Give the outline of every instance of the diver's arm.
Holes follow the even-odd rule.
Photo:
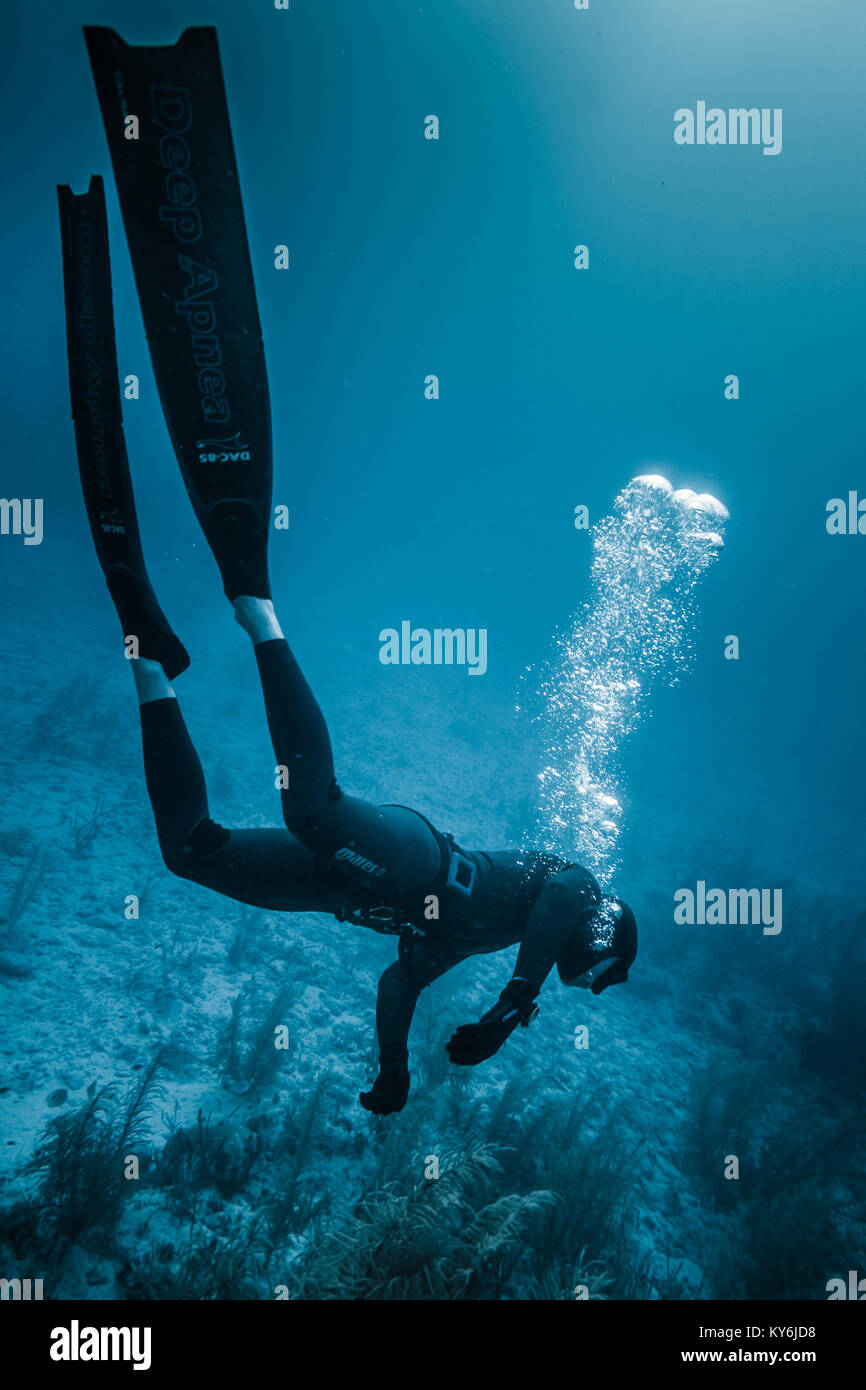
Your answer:
[[[378,1038],[380,1067],[404,1065],[408,1062],[408,1038],[415,1007],[422,987],[404,959],[398,959],[384,971],[379,980],[376,1013],[376,1029]]]
[[[399,959],[385,970],[379,980],[376,1015],[380,1070],[371,1090],[360,1095],[362,1107],[378,1114],[387,1114],[402,1109],[408,1096],[410,1080],[408,1068],[408,1038],[417,1001],[423,988],[458,963],[459,957],[434,954],[420,945],[406,948],[401,944]]]
[[[585,910],[597,905],[600,900],[598,886],[592,875],[578,865],[558,873],[548,880],[538,897],[527,920],[513,974],[513,980],[526,982],[535,998]]]
[[[494,1055],[518,1025],[527,1026],[538,1013],[535,998],[583,913],[600,900],[598,885],[588,872],[578,866],[561,872],[548,880],[538,897],[528,917],[513,975],[496,1004],[476,1023],[460,1026],[446,1045],[451,1061],[459,1065],[476,1065]]]

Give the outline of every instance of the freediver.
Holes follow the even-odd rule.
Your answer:
[[[284,637],[272,600],[267,559],[271,498],[269,415],[260,330],[214,32],[189,29],[172,48],[132,48],[106,29],[86,30],[160,397],[189,495],[217,565],[236,620],[252,641],[276,763],[287,772],[281,794],[284,829],[227,829],[210,817],[203,773],[171,683],[190,663],[156,600],[143,560],[124,440],[114,332],[103,180],[95,175],[86,194],[59,188],[71,396],[80,474],[91,532],[127,646],[136,639],[132,667],[140,708],[144,770],[162,856],[171,873],[238,901],[273,911],[323,913],[399,937],[397,958],[379,980],[376,1014],[380,1072],[359,1101],[379,1116],[403,1109],[409,1093],[408,1036],[420,991],[465,958],[519,945],[513,976],[482,1019],[458,1027],[446,1045],[452,1064],[470,1067],[494,1055],[516,1027],[534,1019],[540,989],[555,964],[563,984],[588,986],[594,994],[626,980],[637,950],[636,918],[623,900],[602,893],[594,876],[578,863],[547,852],[466,850],[410,807],[373,804],[343,792],[337,782],[326,721]],[[124,111],[148,111],[139,140],[123,142]]]

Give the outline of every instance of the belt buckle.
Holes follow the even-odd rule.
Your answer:
[[[386,932],[389,928],[396,931],[396,920],[397,914],[393,908],[385,905],[379,905],[367,909],[366,914],[368,921],[375,924]]]
[[[476,864],[457,850],[453,850],[450,859],[446,879],[446,886],[468,898],[471,897],[475,885],[476,873]]]

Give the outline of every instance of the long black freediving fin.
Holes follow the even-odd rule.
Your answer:
[[[239,184],[215,28],[187,28],[175,45],[152,47],[129,46],[109,27],[85,27],[85,34],[106,132],[156,380],[167,424],[191,501],[221,571],[225,591],[231,599],[242,593],[269,598],[267,558],[272,482],[270,407],[263,346]]]
[[[143,558],[124,435],[115,343],[107,225],[102,178],[93,176],[87,192],[76,196],[68,186],[58,186],[64,277],[70,391],[80,478],[95,548],[126,637],[138,637],[138,655],[159,661],[171,679],[189,666],[188,655],[163,614],[150,583]]]

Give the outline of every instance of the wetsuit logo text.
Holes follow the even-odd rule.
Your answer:
[[[349,863],[374,877],[382,877],[387,870],[348,847],[343,847],[337,851],[334,857],[338,860]]]
[[[467,665],[469,675],[483,675],[487,669],[487,629],[413,629],[409,620],[403,620],[399,631],[391,628],[380,630],[379,639],[380,645],[379,660],[382,665]]]

